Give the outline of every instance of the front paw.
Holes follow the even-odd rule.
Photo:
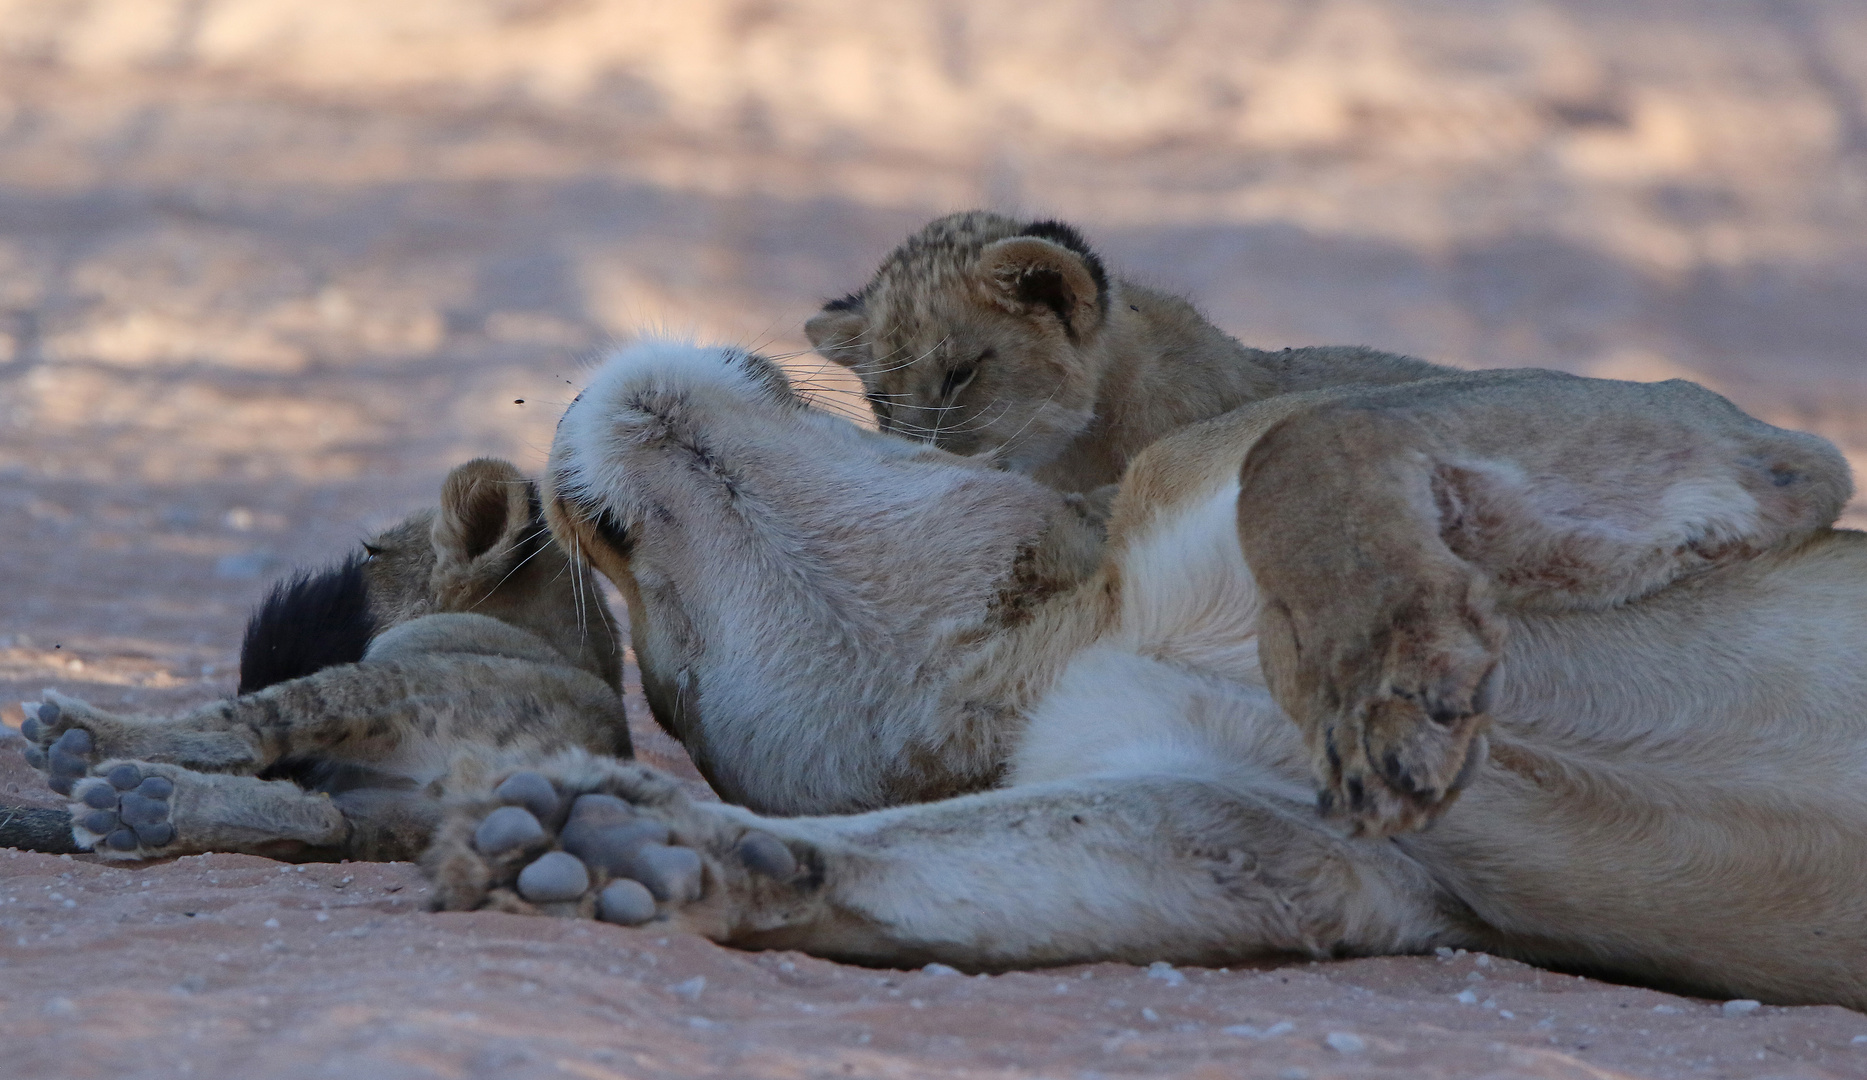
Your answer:
[[[506,776],[488,795],[456,804],[423,862],[436,882],[436,906],[450,910],[490,909],[599,919],[626,926],[654,921],[723,941],[760,928],[773,900],[794,891],[806,876],[797,844],[737,821],[725,809],[692,803],[672,779],[636,764],[583,758],[567,768],[544,764]]]
[[[28,764],[45,774],[49,786],[58,794],[69,795],[75,782],[87,774],[96,762],[111,755],[114,719],[91,708],[83,702],[47,690],[45,701],[20,703],[25,717],[20,730],[28,744],[25,753]]]

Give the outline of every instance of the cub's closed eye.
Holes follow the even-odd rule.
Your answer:
[[[944,378],[941,389],[941,398],[949,398],[967,386],[973,379],[977,372],[977,365],[964,365],[949,370]]]
[[[365,553],[366,561],[373,560],[382,554],[383,548],[369,543],[363,543],[362,546]]]

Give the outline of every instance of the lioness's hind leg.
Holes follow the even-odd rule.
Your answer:
[[[310,851],[341,852],[349,831],[343,815],[329,796],[307,792],[288,781],[267,781],[252,777],[199,772],[172,765],[142,761],[108,761],[99,765],[94,775],[76,781],[71,787],[74,840],[108,859],[151,859],[215,851],[286,857]]]
[[[1329,410],[1287,421],[1255,445],[1242,470],[1239,521],[1244,555],[1262,593],[1260,658],[1272,692],[1304,731],[1325,812],[1347,814],[1360,830],[1382,835],[1419,826],[1450,804],[1487,722],[1486,710],[1504,638],[1489,579],[1443,543],[1431,485],[1433,464],[1427,453],[1407,450],[1410,424],[1371,410]]]

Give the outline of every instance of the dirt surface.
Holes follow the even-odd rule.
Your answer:
[[[1075,220],[1122,271],[1193,294],[1224,327],[1255,345],[1362,342],[1467,366],[1538,365],[1621,378],[1697,378],[1772,421],[1822,432],[1867,462],[1867,7],[1851,0],[1560,0],[1025,0],[599,2],[595,0],[0,0],[0,721],[47,685],[117,708],[164,710],[231,692],[239,624],[267,581],[294,564],[326,560],[434,494],[449,465],[488,452],[535,468],[589,357],[648,325],[790,352],[818,299],[854,288],[887,248],[929,216],[976,203]],[[286,867],[239,856],[193,858],[126,871],[74,858],[0,852],[0,1076],[1042,1076],[1163,1073],[1224,1076],[1867,1076],[1867,1017],[1832,1007],[1747,1012],[1460,955],[1209,973],[1101,967],[988,977],[860,971],[795,956],[752,956],[649,932],[489,915],[423,915],[420,876],[409,866]],[[0,739],[0,801],[53,804],[9,742]],[[854,408],[834,374],[794,361],[831,407]],[[637,723],[644,757],[683,768],[678,748]]]

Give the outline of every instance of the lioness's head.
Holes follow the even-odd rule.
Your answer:
[[[1019,616],[1028,593],[1060,588],[1046,542],[1084,528],[1059,494],[1029,478],[860,426],[802,401],[772,361],[738,349],[647,341],[614,352],[561,418],[543,483],[547,518],[560,544],[577,549],[620,588],[628,604],[632,644],[651,709],[725,798],[768,814],[848,812],[933,797],[980,784],[1000,762],[987,747],[973,771],[949,777],[927,763],[947,760],[945,729],[934,718],[946,680],[1000,625]]]
[[[894,250],[863,289],[828,304],[806,324],[806,334],[822,356],[848,367],[859,377],[882,427],[963,455],[990,454],[1001,466],[1028,473],[1053,458],[1091,422],[1103,363],[1099,347],[1108,318],[1111,285],[1101,261],[1073,227],[1054,221],[1022,222],[983,210],[937,219]]]
[[[439,509],[421,510],[362,544],[362,550],[329,570],[299,576],[274,587],[248,624],[242,649],[240,693],[247,693],[333,665],[360,660],[370,640],[394,626],[430,613],[467,612],[489,616],[539,635],[577,666],[620,688],[622,639],[586,561],[573,562],[552,538],[543,518],[537,486],[504,460],[478,459],[453,468],[444,482]]]

